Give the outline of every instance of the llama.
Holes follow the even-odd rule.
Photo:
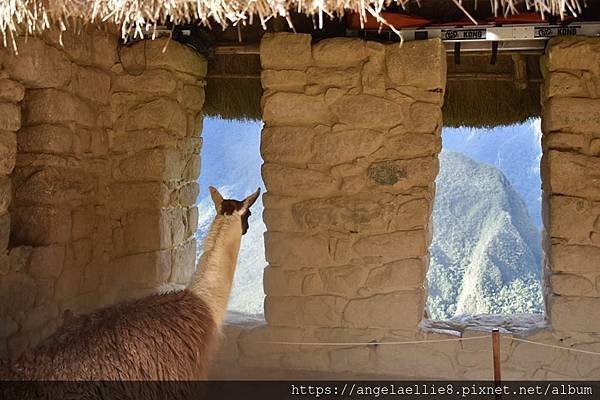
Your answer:
[[[187,288],[181,291],[154,295],[134,301],[106,307],[86,316],[71,317],[57,332],[45,340],[36,348],[27,352],[8,366],[8,379],[29,380],[198,380],[205,379],[210,355],[216,345],[216,337],[225,314],[237,260],[242,235],[247,231],[250,208],[259,196],[260,188],[242,201],[224,199],[214,187],[209,188],[217,213],[210,230],[203,244],[203,254],[200,259],[198,268]]]

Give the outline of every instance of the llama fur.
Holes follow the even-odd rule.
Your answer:
[[[37,347],[24,353],[21,357],[7,366],[2,374],[2,379],[25,380],[194,380],[205,379],[211,356],[216,346],[219,329],[225,314],[237,260],[242,235],[247,229],[249,209],[258,197],[260,190],[242,201],[224,200],[215,188],[210,187],[211,195],[217,210],[217,215],[203,244],[203,253],[197,270],[187,288],[181,291],[149,296],[141,299],[104,308],[87,315],[69,317],[67,322]]]

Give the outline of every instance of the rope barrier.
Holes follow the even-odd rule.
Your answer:
[[[452,342],[474,340],[489,339],[491,336],[474,336],[476,337],[457,338],[449,339],[427,340],[401,341],[378,342],[374,341],[370,342],[301,342],[279,341],[257,341],[257,343],[277,345],[289,345],[312,346],[368,346],[391,345],[425,344],[429,344],[447,342]],[[504,339],[509,339],[513,341],[521,342],[545,347],[554,348],[567,351],[599,356],[600,356],[600,352],[596,352],[585,350],[571,348],[543,343],[512,337],[501,337]]]
[[[559,349],[568,351],[581,353],[600,356],[600,352],[596,352],[585,350],[571,348],[567,347],[548,344],[544,343],[536,342],[524,339],[512,337],[510,339],[514,341],[526,343],[540,346]]]
[[[259,341],[258,343],[268,344],[291,345],[320,346],[367,346],[390,345],[417,344],[424,344],[446,342],[463,341],[468,340],[485,339],[489,339],[489,336],[476,336],[474,337],[447,339],[429,340],[407,341],[379,342],[334,342],[336,343],[328,342],[298,342],[276,341]]]

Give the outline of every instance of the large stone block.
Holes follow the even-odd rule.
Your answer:
[[[172,266],[169,282],[180,284],[188,284],[196,268],[196,240],[192,239],[180,246],[178,246],[172,250],[171,258],[172,258],[171,264]]]
[[[390,131],[390,136],[385,137],[385,145],[373,154],[374,159],[407,158],[415,158],[436,155],[441,151],[442,143],[441,137],[433,134],[416,133],[408,132],[404,132],[404,128]]]
[[[33,90],[27,91],[25,98],[24,111],[24,120],[26,125],[36,125],[44,123],[56,124],[72,122],[85,127],[91,127],[95,125],[98,115],[97,110],[93,108],[85,101],[67,92],[54,89],[45,89],[41,90]]]
[[[368,156],[380,148],[387,147],[387,143],[383,146],[384,142],[383,137],[383,132],[367,129],[353,129],[347,126],[340,125],[336,125],[333,131],[326,131],[319,134],[314,137],[312,145],[312,162],[325,163],[330,165],[334,165],[352,161],[359,158]]]
[[[550,281],[550,286],[552,293],[564,296],[585,296],[600,297],[595,289],[595,283],[583,276],[571,274],[554,273],[549,277]]]
[[[13,103],[0,103],[0,130],[11,131],[17,131],[21,126],[21,110],[19,106]]]
[[[547,75],[544,82],[543,93],[546,98],[559,97],[594,97],[594,94],[589,86],[585,84],[585,80],[580,76],[578,74],[565,72],[555,72]],[[593,81],[592,77],[588,78]]]
[[[23,99],[25,92],[24,86],[19,83],[13,80],[7,79],[0,79],[0,102],[18,103]]]
[[[135,284],[139,286],[144,286],[153,287],[158,284],[167,282],[171,273],[171,255],[169,250],[162,250],[164,251],[145,252],[118,258],[112,261],[109,267],[110,271],[110,275],[117,283],[126,284]]]
[[[361,88],[361,80],[360,67],[352,67],[344,69],[334,68],[311,67],[306,71],[307,81],[308,84],[318,86],[321,90],[332,87],[345,89],[356,88]]]
[[[401,45],[395,44],[386,45],[386,67],[389,78],[392,84],[399,86],[413,86],[428,90],[443,90],[446,85],[446,56],[444,44],[438,39],[430,39],[432,40],[406,42]]]
[[[62,154],[71,152],[73,148],[74,136],[70,128],[64,125],[58,125],[42,124],[21,129],[18,133],[17,138],[18,150],[21,152],[44,153]]]
[[[106,104],[110,101],[111,83],[111,78],[109,74],[99,69],[73,66],[71,79],[69,83],[69,90],[79,96],[99,103]]]
[[[354,96],[343,96],[331,105],[331,113],[336,116],[340,122],[356,127],[388,129],[404,123],[410,117],[410,106],[413,100],[409,99],[398,100],[394,101],[370,95],[358,95]]]
[[[562,98],[554,97],[545,103],[543,108],[542,123],[542,129],[545,134],[554,131],[558,131],[580,133],[597,133],[600,122],[600,99],[582,98]]]
[[[10,215],[11,214],[7,213],[0,216],[0,259],[6,254],[6,250],[8,246],[10,235]]]
[[[109,186],[109,199],[111,206],[111,212],[117,216],[123,213],[137,209],[157,209],[169,205],[169,196],[170,192],[167,186],[164,182],[127,182],[125,183],[115,183]]]
[[[69,209],[47,206],[34,206],[30,207],[22,207],[14,208],[11,212],[11,230],[13,239],[16,244],[23,244],[35,246],[41,246],[66,242],[70,239],[71,227],[71,215]]]
[[[161,98],[145,103],[140,104],[130,110],[124,128],[131,131],[152,128],[164,129],[171,131],[180,136],[185,136],[187,131],[187,116],[184,110],[176,101],[165,98]]]
[[[550,71],[565,70],[578,70],[589,71],[597,76],[600,76],[600,40],[597,38],[576,36],[578,37],[563,37],[552,39],[549,43],[545,63]]]
[[[363,286],[359,291],[359,295],[364,296],[375,294],[387,293],[407,289],[423,289],[425,277],[425,260],[422,258],[416,259],[410,259],[397,261],[385,264],[382,266],[374,268],[369,271],[366,281]]]
[[[265,162],[288,163],[305,163],[309,161],[313,155],[312,152],[312,140],[314,136],[319,130],[313,128],[301,127],[264,127],[262,131],[261,142],[261,154]]]
[[[19,54],[6,57],[3,61],[3,65],[11,78],[29,87],[38,88],[53,88],[64,87],[69,82],[71,75],[71,63],[67,57],[62,51],[47,44],[41,39],[34,37],[18,38],[17,43],[19,50]]]
[[[8,175],[12,172],[15,165],[16,160],[17,146],[16,134],[13,132],[0,130],[0,175]]]
[[[334,256],[331,252],[331,248],[330,239],[324,235],[312,236],[304,234],[267,231],[265,234],[265,256],[267,261],[272,265],[276,266],[297,267],[295,268],[310,266],[324,266],[335,265]]]
[[[438,171],[438,163],[437,158],[424,157],[420,158],[405,160],[389,160],[373,163],[367,168],[366,178],[371,186],[391,187],[398,190],[406,190],[415,187],[429,187],[434,181]]]
[[[549,306],[549,315],[551,324],[554,329],[565,332],[587,332],[592,333],[600,331],[600,298],[576,297],[557,297],[555,296],[550,299]]]
[[[304,91],[304,87],[307,83],[307,77],[305,71],[285,70],[272,70],[268,69],[261,72],[261,82],[264,89],[276,90],[283,91],[302,92]]]
[[[548,169],[550,186],[553,193],[586,198],[594,200],[600,200],[600,158],[564,152],[554,151],[553,149],[547,156]]]
[[[564,196],[551,196],[548,200],[549,224],[549,233],[551,237],[561,238],[573,243],[588,243],[596,220],[600,214],[600,204],[595,205],[591,202],[584,199]]]
[[[88,65],[98,67],[108,71],[117,61],[118,57],[117,49],[119,45],[119,39],[117,33],[110,32],[91,24],[81,30],[77,29],[68,29],[64,31],[55,28],[44,31],[42,35],[45,40],[64,51],[68,57],[80,65]]]
[[[376,327],[409,330],[414,330],[423,317],[424,298],[423,291],[404,291],[387,294],[376,295],[362,299],[351,299],[345,309],[343,319],[345,325],[356,328],[362,328],[367,327],[372,328]]]
[[[262,69],[288,70],[305,70],[312,61],[311,50],[311,34],[274,33],[276,34],[266,33],[261,40],[260,49],[260,56]]]
[[[331,123],[332,114],[328,109],[323,96],[310,96],[296,93],[278,92],[263,98],[263,121],[269,126],[285,125],[292,126],[313,126],[319,124],[323,124],[327,125]]]
[[[344,298],[333,296],[315,296],[295,297],[291,296],[285,297],[267,296],[265,300],[265,317],[269,325],[280,326],[294,326],[298,327],[315,326],[340,326],[342,317],[342,313],[347,302]]]
[[[126,181],[154,180],[163,181],[180,179],[187,163],[183,156],[182,152],[172,148],[157,148],[142,151],[122,159],[115,168],[114,175],[116,179]]]
[[[69,203],[75,203],[93,197],[97,183],[95,177],[89,173],[79,169],[64,168],[58,167],[48,167],[43,169],[32,171],[22,179],[15,180],[15,201],[21,206],[52,204],[63,205]]]
[[[0,278],[0,315],[16,315],[21,312],[27,312],[33,308],[36,291],[36,285],[32,278],[23,273],[10,273]]]
[[[567,246],[559,244],[556,244],[551,246],[550,255],[550,264],[552,271],[556,272],[575,273],[600,272],[600,266],[597,261],[600,260],[600,247],[575,245],[573,246]]]
[[[262,166],[262,172],[263,180],[268,191],[273,194],[278,195],[313,197],[322,197],[333,194],[338,187],[338,181],[333,177],[325,173],[315,170],[286,167],[281,165],[268,163]]]
[[[361,257],[366,258],[371,257],[380,258],[384,260],[394,260],[423,257],[426,253],[427,243],[427,235],[425,230],[415,230],[413,231],[399,231],[391,233],[368,236],[360,239],[352,246],[353,250]]]
[[[139,209],[126,214],[121,223],[123,228],[124,244],[126,252],[130,254],[133,253],[147,252],[171,247],[173,243],[172,233],[180,221],[172,221],[170,213],[166,210]]]
[[[365,41],[355,38],[340,38],[323,39],[313,46],[313,57],[316,64],[322,66],[335,67],[355,65],[359,65],[367,58],[368,54]]]
[[[41,246],[33,247],[32,249],[28,274],[36,280],[55,279],[59,277],[62,271],[65,259],[65,245],[51,245],[49,246]]]
[[[115,93],[120,92],[143,93],[149,93],[161,95],[170,95],[174,93],[177,87],[177,81],[173,73],[167,70],[161,69],[149,69],[138,75],[130,75],[126,73],[117,76],[113,78],[113,84],[112,91]]]
[[[206,76],[207,64],[206,59],[190,47],[173,40],[166,38],[159,38],[155,40],[144,40],[122,49],[120,55],[123,68],[130,71],[144,70],[148,68],[156,67],[165,68],[190,74],[200,78]]]

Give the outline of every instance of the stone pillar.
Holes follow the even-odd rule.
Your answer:
[[[8,353],[7,338],[19,329],[11,314],[15,313],[15,307],[19,310],[31,308],[31,301],[25,293],[21,292],[21,287],[31,287],[32,282],[28,277],[18,273],[19,267],[17,253],[9,254],[9,247],[11,216],[9,212],[12,196],[10,175],[15,167],[17,148],[16,132],[21,128],[21,113],[20,104],[24,95],[24,87],[17,82],[8,78],[8,74],[0,69],[0,358]],[[16,259],[11,263],[12,258]]]
[[[2,249],[10,248],[10,267],[6,263],[6,253],[0,253],[0,357],[17,355],[56,330],[66,309],[77,315],[87,313],[99,307],[186,284],[195,267],[197,210],[194,206],[198,192],[201,110],[204,99],[203,80],[207,62],[190,48],[173,41],[163,53],[167,41],[142,42],[120,49],[115,35],[90,27],[79,34],[62,33],[62,45],[56,32],[18,42],[19,56],[5,49],[0,54],[0,62],[4,69],[0,87],[0,177],[10,174],[17,148],[16,166],[9,179],[0,178],[0,245]],[[23,125],[20,130],[20,109],[15,105],[23,96],[21,84],[26,88],[22,105]],[[10,219],[6,212],[11,187]],[[7,240],[9,221],[11,221],[10,245]]]
[[[559,331],[590,333],[600,332],[600,38],[573,37],[569,38],[553,39],[550,43],[544,60],[543,117],[542,122],[544,155],[542,165],[543,188],[546,202],[545,221],[547,234],[546,253],[548,257],[545,268],[549,283],[548,312],[553,328]]]
[[[430,217],[433,205],[434,181],[438,171],[437,155],[441,149],[442,106],[446,75],[445,51],[441,41],[433,40],[386,45],[349,38],[334,38],[312,44],[310,35],[265,34],[261,44],[264,130],[262,134],[263,178],[266,186],[264,218],[267,228],[265,247],[268,265],[264,275],[266,320],[270,327],[331,328],[340,333],[369,328],[413,336],[424,314],[426,295],[424,283],[431,235]]]
[[[114,73],[111,102],[113,127],[109,136],[109,147],[112,181],[108,188],[113,241],[113,257],[110,268],[115,286],[112,291],[115,298],[127,297],[127,293],[149,293],[162,285],[165,290],[186,284],[194,270],[196,251],[195,233],[198,219],[196,204],[200,166],[201,126],[201,111],[204,101],[203,79],[206,73],[206,61],[191,48],[177,42],[160,39],[155,41],[140,42],[121,50],[122,63],[113,68]]]

